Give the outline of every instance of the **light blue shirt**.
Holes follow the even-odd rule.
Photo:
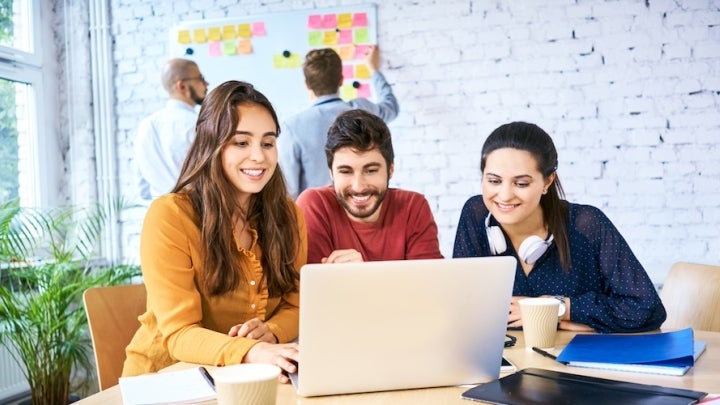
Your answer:
[[[139,124],[134,142],[134,160],[138,173],[138,179],[139,193],[142,199],[149,200],[170,192],[176,183],[187,153],[195,137],[195,128],[198,114],[194,108],[184,102],[174,99],[169,99],[164,108],[143,119]]]
[[[379,101],[377,104],[363,98],[354,99],[348,102],[342,101],[337,94],[320,96],[313,105],[288,119],[281,128],[281,132],[278,141],[279,163],[287,183],[290,195],[295,199],[306,188],[317,187],[330,184],[331,180],[324,149],[328,130],[338,115],[343,112],[352,109],[362,109],[377,115],[386,122],[390,122],[398,115],[399,107],[391,87],[380,72],[375,72],[371,78]]]

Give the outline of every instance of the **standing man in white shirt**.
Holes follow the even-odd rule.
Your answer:
[[[169,192],[174,186],[188,150],[195,137],[195,128],[198,114],[195,105],[201,105],[207,93],[208,83],[193,60],[179,59],[170,59],[163,68],[161,78],[163,86],[170,96],[164,108],[150,115],[140,122],[134,142],[134,157],[139,176],[140,197],[145,200],[150,200]]]

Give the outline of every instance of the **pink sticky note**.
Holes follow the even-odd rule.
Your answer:
[[[322,24],[324,29],[333,29],[337,27],[337,15],[335,14],[325,14],[327,15],[323,15],[323,22]]]
[[[264,36],[266,35],[266,31],[265,24],[264,22],[256,22],[252,24],[252,35],[255,36]]]
[[[320,15],[314,14],[316,15],[310,15],[308,18],[308,28],[313,29],[322,29],[323,27],[323,19],[321,15]]]
[[[354,66],[352,65],[343,65],[342,68],[342,73],[343,79],[350,79],[354,77]]]
[[[368,98],[368,100],[371,96],[371,90],[369,85],[365,83],[361,83],[358,89],[357,90],[357,96],[363,98]]]
[[[339,34],[338,43],[341,44],[351,44],[353,40],[353,34],[352,30],[340,30]]]
[[[214,42],[214,41],[208,43],[208,48],[209,56],[212,57],[218,57],[222,55],[221,42]]]
[[[368,54],[369,50],[369,46],[367,45],[356,45],[355,48],[355,58],[358,59],[363,59]]]
[[[356,13],[354,14],[353,15],[353,26],[356,27],[367,27],[368,24],[367,13]]]

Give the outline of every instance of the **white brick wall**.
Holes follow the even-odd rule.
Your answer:
[[[560,152],[559,174],[570,200],[599,206],[614,221],[654,280],[660,284],[672,263],[681,260],[720,264],[720,16],[720,1],[698,0],[597,1],[525,0],[521,1],[405,0],[378,2],[378,41],[382,50],[383,68],[401,103],[401,115],[392,124],[397,160],[392,186],[417,190],[427,195],[439,225],[442,252],[450,257],[460,209],[467,198],[480,192],[479,159],[481,144],[492,129],[513,119],[535,122],[553,135]],[[159,70],[167,55],[167,32],[173,22],[366,3],[352,0],[296,1],[175,1],[111,0],[116,88],[119,172],[130,173],[133,130],[144,114],[164,104],[165,96],[158,82]],[[124,252],[135,258],[142,215],[135,215],[124,222]],[[120,174],[122,193],[134,193],[134,178]]]

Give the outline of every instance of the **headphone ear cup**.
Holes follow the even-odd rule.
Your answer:
[[[539,236],[533,235],[524,240],[521,244],[518,250],[518,254],[523,261],[528,264],[532,264],[538,260],[546,251],[550,243],[546,241]]]
[[[486,228],[487,234],[490,250],[493,255],[497,255],[506,251],[507,247],[504,234],[501,228],[497,226],[491,226]]]

